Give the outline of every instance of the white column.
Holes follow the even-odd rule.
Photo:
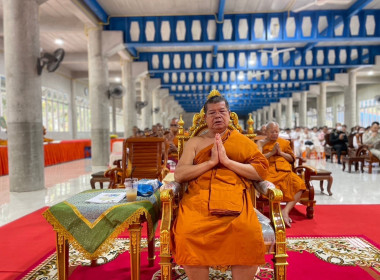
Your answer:
[[[263,111],[262,109],[258,109],[257,112],[257,120],[255,128],[256,126],[256,130],[259,130],[262,124],[262,111]]]
[[[8,152],[9,174],[10,191],[17,192],[32,191],[44,189],[44,158],[43,139],[41,93],[41,76],[37,75],[36,67],[37,59],[40,55],[40,50],[39,21],[38,12],[39,6],[36,1],[12,0],[3,0],[4,44],[5,71],[7,79],[6,84],[8,135]]]
[[[148,102],[147,98],[148,94],[148,87],[149,77],[145,76],[146,77],[142,77],[140,81],[141,100],[143,102]],[[149,106],[147,105],[141,109],[141,129],[143,129],[143,130],[148,127],[147,124],[147,118],[149,118],[148,111]]]
[[[292,128],[294,127],[293,122],[293,98],[291,97],[287,99],[286,112],[286,127],[288,128]]]
[[[170,96],[168,95],[161,100],[162,110],[163,108],[162,117],[163,115],[162,123],[165,128],[168,128],[170,123],[169,114],[169,104]]]
[[[110,129],[109,108],[110,102],[106,93],[108,89],[108,67],[107,60],[102,53],[102,27],[88,29],[88,51],[89,73],[89,85],[90,99],[91,121],[92,163],[93,166],[101,166],[103,167],[108,165],[110,150]]]
[[[268,119],[269,106],[265,106],[264,108],[263,106],[263,125],[268,123],[268,121],[269,117]]]
[[[111,99],[112,111],[112,133],[115,134],[116,134],[117,129],[116,124],[116,102],[115,98],[113,98]]]
[[[326,103],[327,96],[326,91],[327,91],[326,87],[326,83],[321,83],[320,86],[320,93],[318,97],[317,98],[317,110],[318,114],[317,121],[317,125],[320,127],[326,125],[326,112],[327,114],[326,107]]]
[[[275,110],[276,117],[276,121],[279,125],[282,129],[283,128],[282,121],[282,106],[281,102],[277,102],[279,103],[276,103],[276,112]]]
[[[272,122],[274,119],[273,115],[274,111],[274,103],[272,103],[269,105],[268,114],[268,122]]]
[[[300,117],[300,126],[303,127],[307,127],[307,94],[309,94],[305,91],[301,93],[301,97],[299,109]]]
[[[347,126],[348,129],[350,129],[357,124],[357,120],[356,95],[356,72],[354,71],[350,71],[349,74],[349,83],[348,87],[345,88],[344,103],[345,108],[344,113],[344,121]]]
[[[153,111],[152,116],[152,121],[153,125],[158,124],[156,123],[160,122],[159,117],[160,111],[159,113],[160,108],[159,103],[159,89],[155,89],[152,94],[152,107]]]
[[[123,97],[123,113],[124,133],[124,137],[127,138],[133,135],[132,127],[137,125],[136,116],[136,109],[135,105],[136,99],[136,92],[135,83],[132,74],[132,63],[126,60],[122,60],[121,64],[122,76],[122,84],[126,91],[125,95]]]

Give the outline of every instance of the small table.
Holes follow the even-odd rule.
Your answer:
[[[112,189],[108,190],[89,190],[78,194],[70,198],[47,209],[43,214],[46,219],[53,227],[56,232],[58,280],[67,280],[68,276],[69,242],[94,264],[97,258],[112,248],[112,243],[115,238],[127,228],[130,233],[131,279],[136,280],[140,279],[140,248],[142,223],[147,222],[148,240],[148,254],[149,266],[153,266],[154,262],[154,235],[156,226],[159,219],[160,207],[160,196],[158,191],[149,197],[138,197],[136,201],[132,202],[127,202],[125,198],[121,201],[117,203],[88,203],[87,200],[105,192],[114,193],[126,192],[124,189]]]
[[[317,169],[317,174],[315,175],[311,175],[310,177],[310,181],[317,180],[321,181],[320,182],[320,188],[322,193],[324,190],[323,185],[323,181],[326,180],[327,180],[328,184],[327,187],[327,191],[330,196],[332,196],[331,188],[332,186],[333,181],[333,177],[331,176],[332,172],[327,170],[319,169]]]
[[[364,170],[364,159],[366,158],[362,157],[350,156],[345,156],[347,157],[343,157],[342,162],[342,171],[344,171],[346,166],[346,162],[348,165],[348,173],[351,173],[351,166],[354,162],[355,166],[355,171],[358,171],[358,167],[359,161],[361,164],[361,171],[363,174]]]

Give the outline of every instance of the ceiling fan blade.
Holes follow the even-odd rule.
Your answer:
[[[326,1],[322,4],[334,4],[343,5],[348,4],[352,1],[350,0],[340,0],[342,1],[336,0],[329,0],[331,1]]]
[[[277,53],[281,53],[295,50],[297,48],[292,47],[294,48],[287,48],[278,50]]]
[[[303,6],[293,10],[293,12],[297,13],[306,9],[316,4],[317,3],[313,1],[312,3],[307,4]]]

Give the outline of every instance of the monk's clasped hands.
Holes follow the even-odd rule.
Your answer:
[[[230,160],[227,155],[221,137],[219,133],[218,132],[215,136],[214,146],[213,147],[211,151],[211,156],[210,160],[214,165],[214,166],[220,163],[226,166]]]

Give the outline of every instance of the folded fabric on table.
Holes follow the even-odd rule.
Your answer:
[[[161,182],[156,179],[152,180],[150,179],[142,179],[138,181],[138,188],[137,195],[140,196],[144,197],[151,196],[154,192],[155,191],[163,185]]]

